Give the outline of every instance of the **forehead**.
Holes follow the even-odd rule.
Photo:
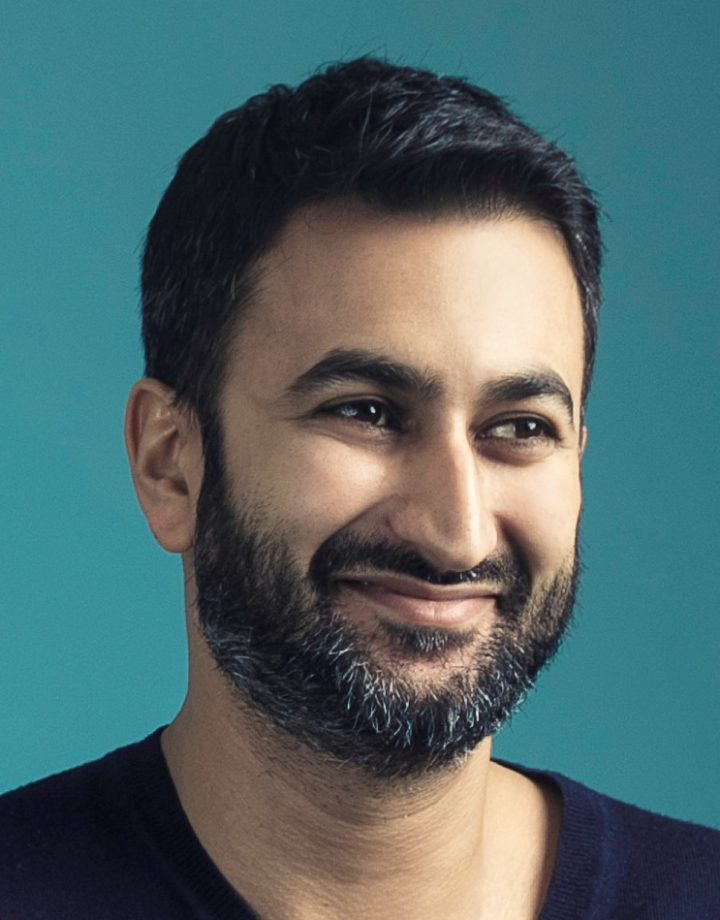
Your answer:
[[[243,385],[270,388],[284,386],[332,350],[359,348],[378,351],[437,376],[459,398],[491,377],[542,365],[560,375],[579,404],[583,365],[583,329],[580,299],[572,267],[560,235],[549,225],[521,216],[487,220],[442,217],[433,219],[386,215],[350,207],[319,206],[296,213],[260,264],[260,283],[229,356],[228,375],[242,378]]]

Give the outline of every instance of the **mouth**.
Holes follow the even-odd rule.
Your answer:
[[[452,629],[470,629],[482,621],[497,616],[498,590],[474,584],[466,584],[443,587],[393,575],[382,576],[368,575],[343,578],[339,583],[352,605],[353,599],[362,600],[364,608],[370,608],[380,616],[403,625]]]

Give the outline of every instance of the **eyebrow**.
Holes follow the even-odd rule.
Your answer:
[[[330,385],[351,381],[369,382],[415,395],[425,400],[436,400],[443,394],[443,388],[439,377],[388,357],[374,350],[338,348],[329,352],[309,369],[301,374],[284,392],[288,397],[312,395]],[[494,378],[480,387],[480,400],[492,402],[512,402],[539,397],[550,398],[560,403],[568,414],[570,423],[574,428],[574,404],[569,388],[554,370],[543,368],[534,368]]]
[[[307,395],[318,391],[331,384],[350,381],[371,382],[387,387],[416,394],[427,400],[437,399],[443,391],[438,376],[424,373],[411,366],[393,360],[379,352],[362,349],[334,349],[296,379],[286,391],[287,395]]]
[[[490,402],[511,402],[540,397],[550,398],[559,402],[567,412],[570,422],[574,426],[574,403],[569,389],[559,374],[549,369],[542,369],[525,373],[506,375],[492,380],[482,386],[482,394]]]

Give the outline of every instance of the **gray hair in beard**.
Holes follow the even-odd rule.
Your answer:
[[[206,450],[206,474],[199,502],[194,559],[199,623],[216,665],[241,697],[259,714],[312,750],[386,778],[417,775],[459,762],[482,740],[498,731],[523,701],[540,671],[557,652],[572,617],[579,567],[577,552],[548,586],[533,587],[529,569],[520,552],[489,558],[468,572],[437,572],[412,550],[380,540],[372,541],[344,531],[332,535],[317,549],[307,573],[300,571],[282,534],[273,528],[260,509],[236,514],[230,500],[221,463]],[[499,585],[499,619],[486,639],[444,630],[379,623],[376,634],[362,633],[342,615],[335,596],[342,573],[356,569],[398,573],[440,584],[456,584],[475,580]],[[378,661],[372,649],[380,637],[407,657],[438,660],[463,645],[475,645],[469,667],[452,669],[444,683],[423,691],[404,675],[402,668]]]

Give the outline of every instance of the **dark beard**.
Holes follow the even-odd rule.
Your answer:
[[[409,776],[457,762],[505,723],[532,687],[539,671],[555,654],[571,619],[578,574],[577,555],[546,588],[531,590],[531,577],[520,553],[488,559],[468,572],[437,573],[412,551],[381,541],[369,541],[345,532],[333,534],[316,551],[306,576],[300,571],[280,533],[271,532],[259,513],[234,514],[220,461],[206,454],[206,474],[198,505],[194,558],[199,623],[217,666],[243,698],[260,714],[313,750],[342,762],[361,766],[380,777]],[[364,634],[344,617],[336,598],[339,578],[357,569],[406,574],[438,584],[457,584],[472,580],[500,586],[498,622],[481,642],[474,634],[380,623],[373,634]],[[469,667],[450,669],[442,684],[423,690],[407,679],[401,664],[378,663],[376,649],[380,640],[396,651],[395,661],[442,659],[465,645],[473,654]]]

